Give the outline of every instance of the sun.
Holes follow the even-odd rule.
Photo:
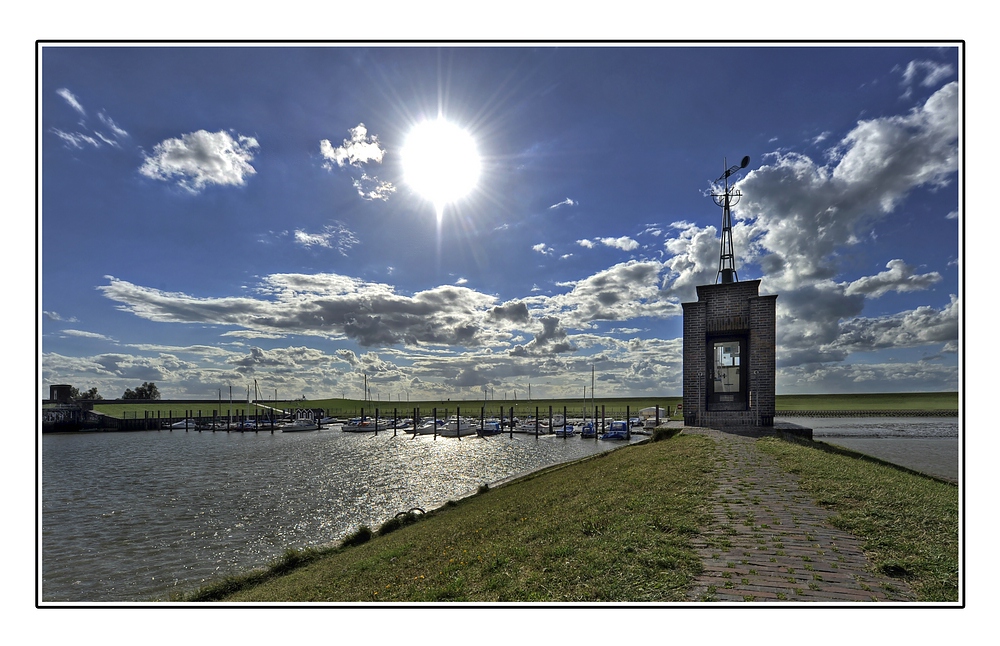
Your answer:
[[[404,181],[434,206],[440,223],[445,205],[458,200],[469,194],[476,185],[479,179],[481,163],[475,141],[468,131],[442,118],[420,122],[409,133],[400,154],[404,173]]]

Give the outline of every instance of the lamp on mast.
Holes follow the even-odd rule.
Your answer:
[[[718,178],[713,184],[717,185],[723,181],[724,192],[720,194],[716,193],[712,195],[716,204],[723,208],[723,217],[721,241],[719,270],[717,276],[717,282],[727,283],[738,282],[738,277],[735,270],[730,207],[738,203],[742,193],[737,189],[731,188],[729,184],[730,177],[748,166],[750,160],[749,156],[744,156],[739,165],[735,165],[726,169],[723,175]],[[724,158],[724,167],[726,162]]]

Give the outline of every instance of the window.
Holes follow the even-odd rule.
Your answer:
[[[732,410],[734,406],[746,406],[746,382],[743,361],[747,344],[745,339],[731,337],[711,340],[708,345],[709,353],[708,404],[720,404],[723,408]]]

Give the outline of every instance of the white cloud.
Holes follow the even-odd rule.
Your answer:
[[[341,146],[334,147],[330,140],[325,139],[320,141],[320,152],[325,160],[323,167],[330,170],[347,166],[363,170],[365,165],[372,162],[381,164],[386,151],[381,146],[376,135],[368,136],[368,130],[362,122],[355,127],[349,130],[350,138],[344,139]],[[364,171],[360,177],[353,178],[353,185],[363,199],[385,201],[397,190],[394,185]]]
[[[338,274],[274,274],[264,278],[256,290],[260,297],[202,298],[144,287],[111,277],[109,284],[98,288],[107,298],[121,303],[120,308],[142,318],[156,322],[197,323],[237,327],[260,332],[309,335],[351,339],[364,346],[420,345],[424,344],[472,347],[494,342],[496,330],[485,324],[488,309],[494,305],[495,298],[461,286],[446,285],[418,292],[411,296],[397,294],[390,285],[363,281]]]
[[[69,133],[53,127],[50,131],[58,136],[69,146],[78,149],[84,148],[84,144],[97,148],[101,146],[100,142],[92,136],[77,132],[73,133]]]
[[[359,242],[354,233],[342,222],[336,221],[334,223],[324,226],[322,231],[318,233],[311,233],[301,230],[294,231],[294,239],[296,243],[307,248],[316,246],[324,248],[335,249],[346,258],[348,250]]]
[[[74,94],[69,90],[65,88],[60,88],[55,92],[61,97],[75,110],[81,115],[85,117],[86,113],[82,105]]]
[[[954,68],[949,64],[940,64],[930,61],[911,61],[907,65],[903,72],[903,83],[907,85],[912,85],[921,74],[923,77],[919,84],[925,87],[933,87],[942,81],[954,74]]]
[[[347,165],[355,166],[360,168],[363,164],[373,161],[380,164],[386,151],[380,147],[376,134],[369,137],[367,129],[363,123],[359,123],[359,125],[349,130],[350,137],[343,140],[342,146],[334,147],[330,141],[326,139],[320,141],[320,152],[327,161],[324,166],[331,169],[334,163],[339,167]]]
[[[209,184],[236,186],[243,186],[247,177],[257,172],[250,163],[259,144],[255,138],[239,135],[235,138],[225,131],[210,133],[203,129],[180,137],[165,140],[154,147],[153,154],[146,157],[139,172],[149,178],[163,181],[176,180],[178,185],[195,194]]]
[[[582,246],[586,248],[591,249],[595,246],[594,242],[588,239],[581,239],[576,241],[578,245]]]
[[[854,281],[848,285],[845,291],[845,295],[862,294],[875,298],[892,291],[905,292],[923,290],[943,280],[938,272],[932,272],[920,275],[915,275],[912,267],[899,259],[893,259],[886,265],[888,270],[874,276],[864,277]]]
[[[653,317],[664,318],[680,314],[680,306],[660,291],[661,273],[666,266],[656,261],[632,261],[618,264],[584,279],[558,284],[572,289],[567,293],[544,297],[533,297],[527,300],[544,315],[561,317],[571,321],[575,328],[597,320],[615,321],[628,320],[639,317]]]
[[[102,334],[74,329],[67,329],[62,331],[62,334],[82,338],[87,338],[110,341],[114,341],[112,338]]]
[[[98,113],[99,120],[109,129],[110,129],[116,139],[121,139],[129,136],[127,132],[119,126],[109,117],[102,111]]]
[[[827,139],[831,134],[829,131],[825,131],[818,135],[812,139],[812,144],[817,144],[821,143]]]
[[[78,131],[68,132],[60,128],[53,127],[49,130],[62,139],[68,148],[81,149],[87,146],[100,149],[104,144],[120,149],[120,141],[128,137],[128,133],[114,122],[103,110],[98,113],[98,118],[110,134],[87,126],[87,113],[75,95],[66,88],[61,88],[55,92],[62,98],[82,117],[78,123],[80,127],[91,132],[87,133]]]
[[[837,274],[836,253],[868,236],[874,224],[917,187],[940,188],[954,179],[958,163],[958,84],[949,83],[908,114],[861,121],[832,151],[832,166],[820,166],[804,154],[774,153],[768,156],[772,163],[751,171],[737,186],[742,192],[742,200],[734,210],[734,216],[748,226],[749,241],[741,253],[758,258],[772,290],[782,291],[833,278]]]
[[[554,253],[554,250],[545,243],[539,243],[532,246],[532,250],[539,253],[543,255],[550,255]]]
[[[957,296],[952,295],[948,305],[939,310],[927,305],[893,315],[874,318],[857,318],[845,321],[833,347],[848,351],[869,351],[874,349],[919,347],[934,344],[947,344],[957,340],[959,323],[959,302]]]
[[[557,203],[550,206],[549,210],[558,208],[562,206],[574,206],[578,204],[577,202],[567,197],[567,198]]]
[[[363,173],[361,177],[353,179],[353,184],[359,195],[366,200],[376,200],[387,201],[390,195],[396,191],[396,187],[391,182],[380,180],[376,177]]]
[[[606,246],[619,249],[625,251],[630,251],[635,249],[639,246],[638,242],[627,236],[621,236],[623,237],[615,238],[607,237],[598,239],[600,240],[598,241]]]
[[[64,318],[56,312],[52,311],[43,311],[43,315],[48,319],[54,321],[77,322],[79,321],[74,317]]]

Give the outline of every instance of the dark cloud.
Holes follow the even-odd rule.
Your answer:
[[[523,324],[529,321],[530,317],[527,305],[522,301],[511,301],[490,309],[488,314],[491,319],[498,322],[505,322],[517,324]]]

